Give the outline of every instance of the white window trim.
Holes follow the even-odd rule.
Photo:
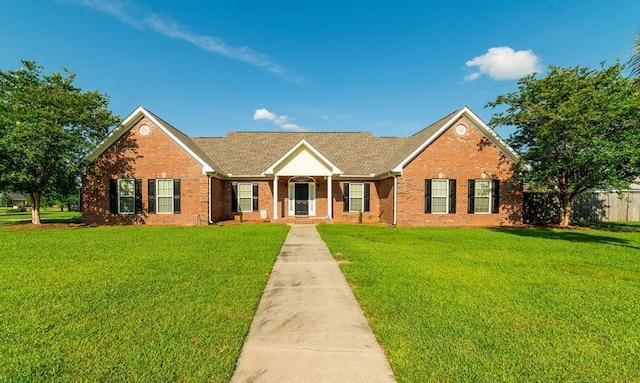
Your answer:
[[[442,214],[444,215],[449,214],[449,193],[450,195],[449,186],[449,179],[431,179],[431,214]],[[443,198],[441,197],[434,197],[434,181],[444,181],[445,185],[446,185],[445,196],[444,195],[445,201],[445,211],[443,212],[435,212],[434,209],[434,198]]]
[[[365,194],[365,192],[364,183],[349,183],[349,212],[364,212]],[[362,186],[362,190],[361,205],[362,209],[360,210],[353,210],[352,207],[352,202],[351,202],[354,197],[352,197],[352,185],[360,185]]]
[[[123,178],[117,180],[118,212],[118,214],[135,214],[136,206],[136,202],[135,198],[136,196],[135,183],[135,179],[129,178]],[[121,181],[131,181],[133,185],[133,194],[130,196],[122,196],[121,193],[120,185]],[[122,197],[127,198],[132,198],[133,200],[133,211],[129,212],[127,212],[121,211],[121,201],[120,201]]]
[[[238,212],[246,213],[249,212],[254,212],[253,209],[253,184],[252,182],[246,183],[248,182],[238,182],[237,185],[236,199]],[[249,198],[251,208],[248,210],[242,210],[241,205],[240,189],[240,185],[248,185],[251,193],[251,197],[242,197],[245,198]]]
[[[174,180],[172,179],[160,178],[162,179],[156,179],[156,187],[155,185],[156,191],[156,214],[174,214],[175,205],[174,196]],[[160,196],[160,189],[159,185],[160,181],[170,181],[171,185],[171,195],[169,196]],[[167,198],[170,197],[171,199],[171,212],[160,212],[160,198]]]
[[[492,214],[493,187],[492,183],[490,179],[478,179],[474,180],[474,184],[475,182],[474,189],[474,214]],[[488,182],[489,186],[488,202],[487,207],[487,211],[478,211],[477,196],[478,187],[478,182]]]

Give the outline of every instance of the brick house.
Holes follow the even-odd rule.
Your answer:
[[[511,225],[521,223],[521,188],[511,183],[511,166],[519,157],[466,106],[409,137],[376,137],[367,132],[230,132],[224,137],[193,138],[187,136],[145,108],[139,106],[86,158],[93,164],[83,178],[82,195],[82,214],[84,222],[99,224],[203,225],[225,220],[288,222],[349,222],[382,223],[407,226],[430,225],[475,226]]]

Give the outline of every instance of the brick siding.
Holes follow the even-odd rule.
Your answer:
[[[463,117],[455,123],[404,168],[403,175],[398,180],[397,224],[405,226],[443,225],[462,226],[485,226],[521,224],[521,214],[519,210],[521,195],[520,188],[513,186],[509,181],[512,175],[511,162],[475,128],[469,120]],[[500,179],[500,212],[496,214],[467,214],[468,179]],[[439,179],[457,179],[456,206],[456,214],[425,214],[425,179]],[[467,133],[461,136],[455,133],[455,126],[462,124],[467,127]]]
[[[161,225],[206,225],[208,221],[208,202],[207,197],[208,177],[202,173],[202,167],[183,149],[148,119],[143,118],[102,154],[98,158],[83,179],[82,192],[83,222],[94,224],[138,224]],[[143,210],[142,214],[111,214],[109,208],[109,179],[118,179],[120,178],[133,178],[142,180],[142,198]],[[159,179],[158,178],[181,179],[181,212],[177,214],[148,214],[148,179]],[[149,135],[140,135],[139,130],[140,125],[148,125],[151,129]],[[214,180],[212,190],[219,186],[219,182]]]
[[[273,217],[273,180],[258,180],[234,181],[208,177],[202,173],[202,166],[147,118],[143,118],[98,158],[83,179],[82,192],[83,220],[88,223],[99,224],[198,225],[206,225],[209,220],[209,198],[211,202],[211,218],[213,222],[224,220],[240,220],[239,213],[232,211],[232,182],[258,183],[259,211],[243,213],[243,221],[271,221]],[[397,224],[403,226],[447,225],[454,226],[484,226],[521,224],[521,188],[511,185],[511,162],[475,128],[469,119],[462,117],[407,165],[398,179]],[[377,180],[332,180],[333,197],[332,214],[334,222],[356,223],[359,219],[359,212],[343,212],[343,184],[350,182],[370,182],[370,211],[362,214],[363,223],[394,223],[394,180],[390,177]],[[181,212],[177,214],[148,214],[148,179],[177,178],[181,180]],[[109,179],[133,178],[142,180],[142,214],[113,214],[109,212]],[[496,214],[467,214],[467,179],[500,179],[500,211]],[[428,214],[424,212],[425,179],[457,179],[456,214]],[[327,216],[327,180],[316,176],[316,218]],[[280,177],[278,181],[277,218],[288,218],[288,177]],[[456,134],[454,127],[460,124],[468,127],[465,135]],[[152,129],[148,135],[139,135],[140,125],[147,125]],[[261,217],[260,210],[267,210],[266,220]]]

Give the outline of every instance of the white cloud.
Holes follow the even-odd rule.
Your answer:
[[[254,120],[262,120],[260,119],[274,120],[278,117],[277,116],[276,114],[271,112],[264,108],[260,109],[257,109],[254,113]]]
[[[484,74],[495,80],[505,80],[518,79],[524,76],[532,73],[541,71],[540,59],[532,50],[514,51],[511,47],[497,47],[489,48],[486,54],[474,58],[466,62],[466,66],[470,68],[477,67],[476,71],[464,77],[464,81],[472,81]]]
[[[94,9],[107,14],[128,25],[138,28],[147,29],[164,36],[183,41],[198,47],[205,51],[221,55],[265,70],[287,81],[301,83],[304,79],[292,73],[284,67],[271,59],[268,55],[254,50],[247,46],[234,47],[229,45],[222,39],[211,36],[192,33],[185,27],[167,18],[154,13],[137,11],[127,2],[119,0],[58,0],[67,3],[75,4]]]
[[[296,124],[289,122],[289,117],[285,115],[278,116],[278,115],[270,111],[265,108],[255,110],[253,118],[255,120],[268,120],[272,122],[283,129],[289,131],[297,131],[295,132],[307,131],[307,129],[303,128]]]

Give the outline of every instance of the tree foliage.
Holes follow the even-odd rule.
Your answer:
[[[640,89],[640,30],[636,37],[635,44],[633,48],[634,53],[630,61],[631,65],[631,70],[632,74],[635,78],[637,88]]]
[[[572,201],[580,193],[596,189],[607,190],[624,188],[640,175],[640,96],[633,80],[622,75],[625,65],[617,63],[606,68],[604,64],[597,70],[581,67],[566,68],[551,66],[543,78],[534,73],[519,80],[517,92],[499,96],[487,105],[494,108],[505,105],[505,110],[494,115],[490,122],[492,126],[506,125],[515,127],[516,131],[507,142],[520,154],[520,161],[516,166],[516,174],[520,181],[529,183],[555,193],[560,201],[561,225],[568,226]]]
[[[33,223],[40,224],[39,213],[41,194],[68,193],[70,180],[77,180],[82,171],[82,159],[106,134],[109,128],[118,122],[119,118],[108,109],[108,97],[96,91],[83,91],[73,85],[75,74],[63,67],[63,73],[55,72],[49,75],[43,73],[43,67],[32,61],[22,60],[23,68],[16,70],[0,71],[0,189],[28,193],[32,200]]]

